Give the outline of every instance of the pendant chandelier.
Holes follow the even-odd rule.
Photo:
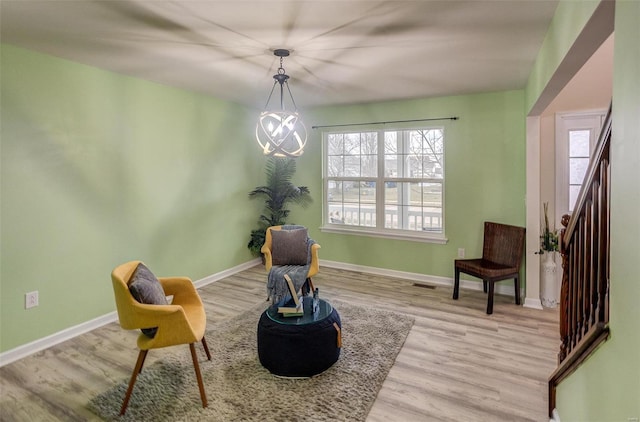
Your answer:
[[[300,157],[303,153],[307,138],[307,131],[297,109],[287,81],[289,77],[283,67],[283,57],[289,57],[290,51],[285,49],[276,49],[273,54],[280,58],[280,65],[274,78],[274,84],[265,105],[265,110],[260,114],[256,129],[256,139],[265,155],[280,157]],[[280,109],[269,109],[269,103],[274,90],[279,83],[280,93]],[[287,110],[284,104],[284,86],[285,84],[293,107],[293,111]]]

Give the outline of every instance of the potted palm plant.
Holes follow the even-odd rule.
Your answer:
[[[266,185],[257,187],[249,193],[249,198],[263,198],[265,202],[264,210],[259,219],[259,227],[251,231],[249,242],[247,246],[254,256],[260,256],[260,250],[265,240],[266,229],[271,226],[282,225],[286,224],[290,211],[287,206],[293,203],[305,207],[312,202],[309,189],[305,186],[297,186],[292,182],[292,178],[296,171],[296,161],[290,158],[269,157],[265,166],[266,180]]]
[[[549,253],[553,252],[558,251],[558,236],[556,231],[550,229],[548,214],[548,202],[543,203],[544,219],[544,223],[541,238],[541,248],[539,254]]]

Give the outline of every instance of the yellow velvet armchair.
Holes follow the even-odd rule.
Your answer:
[[[265,242],[261,249],[261,252],[265,259],[265,268],[268,274],[273,265],[272,250],[273,250],[272,229],[277,231],[282,230],[282,226],[270,226],[266,231]],[[315,276],[319,271],[319,262],[318,251],[321,247],[319,244],[315,243],[311,247],[311,261],[307,276],[307,282],[311,292],[315,289],[311,277]]]
[[[142,371],[145,359],[149,350],[170,346],[184,344],[189,344],[203,407],[207,407],[207,400],[199,365],[194,345],[200,340],[209,361],[211,357],[204,335],[206,326],[206,316],[202,302],[191,280],[186,277],[157,277],[166,296],[173,296],[171,303],[164,305],[146,304],[138,302],[129,290],[129,282],[141,261],[131,261],[115,268],[111,275],[119,321],[122,328],[127,329],[147,329],[151,327],[158,327],[153,338],[141,333],[136,342],[140,350],[121,409],[120,415],[124,415],[138,374]]]

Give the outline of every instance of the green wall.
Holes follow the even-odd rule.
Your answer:
[[[264,182],[264,160],[251,136],[256,113],[238,105],[9,46],[2,45],[2,186],[1,351],[7,350],[114,311],[109,274],[114,265],[132,259],[142,259],[158,274],[185,274],[196,280],[252,259],[246,247],[249,230],[257,224],[261,201],[247,201],[247,192]],[[306,125],[449,116],[459,116],[458,122],[444,122],[447,134],[445,155],[446,245],[321,233],[321,130],[311,130],[307,150],[299,160],[295,183],[310,187],[314,202],[307,210],[293,206],[291,221],[309,226],[312,236],[323,246],[321,259],[451,278],[451,265],[459,247],[465,247],[468,256],[481,255],[482,221],[493,220],[525,225],[524,91],[495,93],[305,110]],[[24,310],[24,293],[39,290],[40,307]]]
[[[640,73],[640,2],[618,0],[616,4],[615,19],[614,73],[613,92],[613,123],[611,153],[611,216],[610,321],[611,337],[573,374],[559,385],[557,392],[557,406],[562,422],[601,422],[637,420],[640,416],[640,305],[640,284],[638,280],[638,241],[640,237],[640,131],[638,120],[640,114],[640,85],[637,80]],[[543,73],[551,74],[562,58],[554,62],[547,58],[556,56],[557,51],[566,51],[567,41],[555,45],[551,43],[544,47],[552,52],[541,51],[540,58],[546,66],[537,64],[536,68],[548,67]],[[580,2],[562,1],[557,11],[579,7]],[[565,29],[555,22],[549,32],[561,32]],[[585,2],[584,7],[593,10],[591,2]],[[528,98],[527,104],[533,104],[536,98]],[[556,19],[561,22],[567,19]]]
[[[445,277],[453,277],[453,260],[457,255],[457,248],[465,248],[468,257],[481,256],[483,221],[490,220],[521,225],[525,225],[525,140],[524,91],[504,92],[359,105],[324,107],[307,112],[307,126],[457,116],[460,120],[433,122],[445,126],[445,234],[449,241],[446,245],[321,232],[321,176],[321,129],[311,130],[308,152],[300,159],[300,167],[305,169],[300,176],[301,184],[307,184],[317,199],[316,207],[304,213],[293,212],[292,217],[310,227],[313,236],[322,246],[320,253],[322,259],[367,266]]]
[[[246,193],[262,181],[263,158],[252,137],[254,113],[244,107],[205,96],[113,73],[2,44],[1,105],[2,110],[1,133],[1,324],[0,351],[5,351],[115,310],[110,278],[111,269],[126,260],[143,259],[158,275],[186,275],[196,280],[253,259],[246,248],[249,226],[254,223],[259,206],[248,202]],[[40,307],[24,310],[24,293],[39,290]]]
[[[531,71],[526,88],[526,112],[530,111],[578,36],[599,4],[601,0],[561,0],[558,5],[551,24],[546,34],[540,51]]]

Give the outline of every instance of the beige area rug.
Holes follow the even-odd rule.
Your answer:
[[[206,335],[213,361],[207,361],[201,346],[197,345],[201,369],[209,404],[205,410],[202,406],[188,347],[176,348],[175,355],[144,368],[137,381],[125,417],[117,417],[126,390],[128,379],[94,398],[87,404],[91,410],[106,420],[131,421],[338,421],[364,421],[413,324],[413,317],[328,299],[339,312],[342,322],[342,348],[339,360],[325,372],[308,379],[293,379],[276,377],[260,365],[257,354],[257,325],[259,317],[267,305],[262,304],[238,316],[208,327]],[[132,355],[132,366],[136,358]]]

